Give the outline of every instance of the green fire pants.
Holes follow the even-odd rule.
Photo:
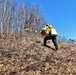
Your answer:
[[[57,37],[56,35],[48,35],[50,36],[46,36],[44,39],[44,45],[46,45],[46,41],[51,39],[54,45],[56,50],[58,50],[58,45],[57,40],[56,36]]]

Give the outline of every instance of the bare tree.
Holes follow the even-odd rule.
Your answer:
[[[34,6],[31,8],[30,15],[29,22],[31,29],[39,29],[43,27],[46,23],[46,21],[45,21],[43,16],[42,15],[41,11],[40,11],[38,6]]]
[[[0,8],[1,12],[0,17],[0,21],[1,25],[0,23],[1,27],[0,25],[1,29],[0,27],[2,33],[3,30],[3,33],[7,34],[7,37],[10,31],[11,33],[11,28],[14,21],[14,14],[16,3],[15,4],[14,0],[10,1],[11,0],[4,0],[0,2],[1,4],[1,10]]]
[[[14,35],[15,36],[13,41],[17,44],[17,40],[19,39],[16,39],[20,37],[20,40],[24,34],[25,31],[26,33],[25,29],[28,27],[32,33],[33,30],[39,29],[38,30],[43,27],[46,23],[42,14],[40,10],[39,11],[39,7],[35,5],[31,5],[28,3],[17,5],[16,1],[14,0],[0,0],[0,35],[3,36],[4,34],[4,37],[8,39],[8,37],[12,37],[12,39]]]

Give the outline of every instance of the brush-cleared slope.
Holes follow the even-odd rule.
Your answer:
[[[24,38],[20,40],[22,41],[17,41],[17,45],[16,43],[15,46],[11,44],[14,42],[6,40],[5,45],[3,42],[5,41],[0,40],[1,44],[2,43],[4,44],[0,46],[0,75],[76,75],[76,45],[71,45],[64,43],[59,43],[59,50],[56,51],[54,48],[53,43],[50,41],[51,42],[46,44],[50,46],[50,48],[46,47],[42,45],[43,43],[43,38],[41,36],[34,34],[31,33],[27,34],[26,32],[25,37],[22,37]]]

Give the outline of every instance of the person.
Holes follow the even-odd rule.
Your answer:
[[[53,27],[51,25],[47,24],[45,27],[40,30],[40,34],[45,37],[45,36],[49,35],[50,29]]]
[[[50,40],[51,39],[54,45],[56,50],[58,50],[58,48],[57,37],[58,33],[57,33],[56,29],[51,26],[49,33],[49,35],[45,36],[44,41],[44,46],[46,46],[47,39],[48,40]],[[45,25],[48,26],[50,25]]]

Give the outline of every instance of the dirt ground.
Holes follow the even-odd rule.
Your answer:
[[[18,40],[10,39],[12,38],[8,39],[0,39],[0,75],[76,75],[76,45],[72,45],[64,43],[58,43],[59,47],[59,50],[56,51],[54,46],[51,40],[50,41],[50,42],[46,44],[50,46],[49,48],[42,45],[43,43],[43,38],[41,36],[34,34],[29,33],[29,34],[26,33],[24,37],[22,39],[18,39],[18,36],[16,39]]]

